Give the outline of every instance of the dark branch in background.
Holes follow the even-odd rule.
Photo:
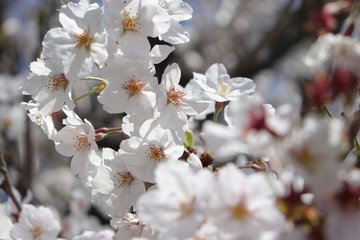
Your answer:
[[[4,180],[0,186],[4,191],[10,198],[13,202],[15,205],[19,213],[21,212],[21,206],[20,204],[17,200],[12,190],[12,187],[8,172],[8,169],[5,160],[3,152],[0,152],[0,171],[4,176]]]
[[[309,24],[310,16],[310,11],[314,9],[321,9],[325,2],[323,1],[304,0],[302,6],[294,12],[290,11],[295,1],[290,0],[281,12],[277,21],[274,26],[264,37],[253,50],[246,54],[243,62],[240,62],[239,67],[230,75],[237,76],[251,77],[262,70],[271,67],[276,61],[280,59],[295,45],[308,37],[314,38],[318,37],[313,32],[306,29],[304,25]],[[260,60],[259,57],[264,49],[269,49],[269,56]]]
[[[27,116],[26,120],[25,141],[25,148],[24,161],[20,178],[21,178],[21,186],[19,186],[19,190],[24,194],[27,190],[31,188],[33,178],[34,168],[34,163],[33,146],[32,142],[33,140],[31,134],[31,124],[33,124],[30,119]]]
[[[280,36],[280,34],[290,25],[291,21],[291,17],[288,16],[292,6],[294,2],[294,0],[290,0],[283,10],[279,15],[279,17],[274,25],[274,28],[267,33],[258,44],[254,49],[254,50],[246,54],[246,60],[243,62],[241,64],[237,71],[243,74],[235,74],[237,77],[237,75],[242,76],[248,76],[251,69],[256,62],[259,56],[263,49],[264,49]]]

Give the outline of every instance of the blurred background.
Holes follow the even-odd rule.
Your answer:
[[[176,62],[182,70],[181,84],[185,85],[192,77],[193,72],[204,73],[214,63],[224,63],[231,77],[250,77],[256,82],[257,88],[272,105],[277,106],[287,102],[299,103],[302,99],[297,88],[305,76],[302,64],[302,58],[311,44],[318,36],[327,32],[341,32],[343,22],[350,11],[353,0],[328,1],[322,0],[183,0],[191,5],[194,11],[192,19],[182,23],[190,33],[190,42],[176,47],[175,51],[163,62],[156,67],[159,77],[167,65]],[[39,128],[28,120],[26,111],[20,107],[20,102],[30,100],[18,92],[18,88],[26,78],[30,62],[39,57],[41,50],[41,42],[46,32],[51,28],[59,26],[57,9],[61,6],[61,0],[0,0],[0,149],[3,153],[14,184],[22,197],[32,195],[31,201],[55,207],[65,226],[64,237],[70,237],[89,227],[95,230],[100,227],[101,221],[106,222],[107,218],[101,209],[91,206],[89,193],[69,171],[69,158],[63,157],[55,151],[53,142],[49,141]],[[89,119],[96,128],[106,126],[116,127],[120,125],[121,115],[108,115],[92,97],[80,100],[77,104],[77,111],[81,117]],[[99,146],[110,146],[116,149],[120,141],[117,136],[99,142]],[[84,84],[78,84],[74,92],[74,97],[80,96],[92,87]],[[75,229],[71,221],[82,222],[84,226],[77,224]],[[87,213],[91,213],[94,218],[88,218]],[[151,39],[152,44],[159,41]]]

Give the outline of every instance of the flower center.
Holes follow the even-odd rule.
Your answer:
[[[38,126],[42,126],[43,121],[42,120],[42,116],[41,114],[37,112],[38,113],[31,113],[33,114],[29,113],[28,115],[32,121],[38,125]]]
[[[140,30],[142,25],[139,21],[140,19],[137,13],[135,16],[131,16],[129,11],[126,11],[125,9],[124,14],[123,26],[125,30],[133,31]]]
[[[167,93],[167,104],[171,103],[175,103],[173,104],[177,105],[183,102],[183,98],[186,94],[184,93],[186,92],[180,91],[175,90],[175,88],[170,89]]]
[[[37,226],[31,230],[32,235],[35,237],[39,237],[42,233],[42,228],[39,226]]]
[[[266,115],[265,110],[263,106],[258,106],[260,107],[255,107],[248,110],[248,116],[249,120],[247,128],[249,129],[247,130],[254,130],[259,131],[267,128],[266,123]]]
[[[86,47],[84,48],[88,51],[90,51],[91,41],[92,43],[93,37],[92,39],[89,35],[89,31],[87,30],[83,30],[85,31],[81,34],[75,34],[76,42],[76,48],[80,49],[81,48]]]
[[[52,75],[48,77],[45,81],[44,86],[53,92],[61,90],[64,91],[67,87],[69,82],[66,78],[64,74],[55,74],[57,75]]]
[[[227,84],[220,80],[218,80],[218,94],[223,97],[226,98],[231,87],[231,85],[229,84]]]
[[[194,199],[190,199],[192,200],[188,202],[180,203],[180,207],[179,209],[181,214],[180,215],[177,219],[177,220],[181,220],[191,215],[194,211],[194,206],[195,198],[192,198]]]
[[[314,170],[315,166],[315,158],[311,153],[306,147],[302,147],[302,148],[295,150],[296,149],[290,150],[290,152],[297,162],[308,170],[310,171]]]
[[[240,203],[233,207],[231,211],[233,217],[237,219],[242,220],[249,215],[249,213],[244,204],[245,203],[240,202]]]
[[[89,148],[90,145],[88,141],[87,136],[83,135],[79,135],[81,136],[77,136],[74,138],[75,142],[75,147],[78,151],[83,150]]]
[[[139,80],[135,80],[131,79],[133,80],[127,81],[126,80],[125,84],[123,84],[123,88],[127,91],[127,95],[128,93],[129,97],[131,97],[135,95],[137,95],[141,93],[142,89],[146,84],[146,83]]]
[[[113,176],[113,181],[115,185],[119,188],[120,188],[126,185],[130,185],[134,179],[130,173],[128,172],[124,173],[114,173]]]
[[[160,161],[161,159],[165,157],[165,155],[163,151],[163,148],[161,147],[157,147],[154,145],[150,145],[147,151],[147,154],[150,159],[155,161],[156,162]]]

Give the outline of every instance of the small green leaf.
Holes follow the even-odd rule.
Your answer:
[[[186,133],[185,134],[184,145],[185,147],[194,148],[194,136],[192,131],[188,130],[184,132]]]

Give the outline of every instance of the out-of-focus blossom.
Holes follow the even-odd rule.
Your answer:
[[[284,108],[276,110],[269,104],[264,104],[261,97],[257,95],[251,96],[243,95],[236,100],[231,102],[225,109],[225,119],[229,127],[223,125],[210,122],[205,122],[203,129],[205,133],[207,144],[212,152],[220,158],[219,160],[228,160],[229,158],[241,153],[249,153],[260,156],[266,155],[266,152],[273,142],[287,134],[291,125],[291,114],[288,114],[291,109]]]
[[[86,231],[79,236],[74,237],[73,240],[112,240],[114,235],[114,232],[110,230],[105,230],[98,232],[90,231]]]
[[[302,126],[294,129],[291,135],[283,142],[285,146],[278,149],[279,159],[286,164],[292,164],[296,167],[296,171],[304,177],[306,183],[310,185],[313,192],[320,195],[329,190],[334,191],[340,187],[340,180],[336,177],[338,171],[346,167],[342,162],[343,154],[347,149],[347,138],[344,127],[344,123],[340,119],[320,118],[313,116],[309,116],[304,119]]]
[[[170,239],[174,238],[183,239],[192,236],[198,229],[205,219],[205,213],[206,201],[209,197],[212,181],[212,176],[209,171],[204,170],[196,173],[187,165],[181,162],[167,162],[160,165],[156,170],[156,176],[157,188],[147,192],[138,200],[138,214],[141,220],[149,224],[160,231],[159,239]]]
[[[60,231],[60,225],[58,221],[54,217],[50,209],[40,206],[41,207],[36,207],[32,205],[24,204],[22,206],[22,210],[20,214],[19,222],[14,224],[14,227],[11,231],[11,237],[15,239],[41,240],[57,239],[56,238]]]
[[[114,239],[118,240],[129,239],[136,240],[134,239],[156,240],[158,235],[158,232],[146,225],[134,214],[127,213],[124,217],[120,218],[113,218],[111,221],[112,226],[116,229],[117,229],[117,232]]]
[[[267,178],[263,173],[255,173],[246,175],[234,165],[229,164],[221,169],[217,177],[217,183],[215,189],[216,194],[212,194],[208,212],[209,221],[213,222],[217,227],[226,233],[235,236],[235,239],[256,239],[262,232],[269,231],[282,230],[285,226],[284,217],[277,208],[274,192],[268,182],[273,180]]]
[[[10,240],[10,232],[13,227],[13,224],[10,218],[7,216],[1,213],[0,214],[0,227],[1,225],[0,233],[0,239],[5,240]]]
[[[359,41],[353,38],[338,34],[336,35],[329,33],[322,36],[320,36],[312,46],[307,54],[304,59],[305,65],[310,69],[314,71],[322,71],[326,68],[328,63],[335,63],[339,66],[346,67],[355,71],[355,72],[359,69],[360,55],[360,45]]]

